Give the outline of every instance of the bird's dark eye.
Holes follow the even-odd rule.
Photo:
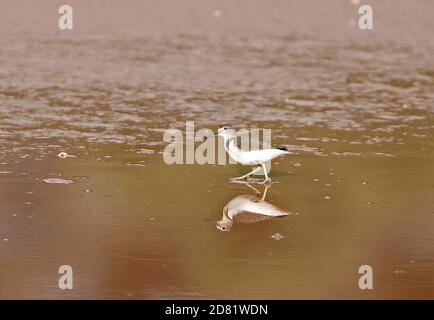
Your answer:
[[[224,127],[223,130],[228,130],[228,127]]]
[[[221,227],[221,230],[224,231],[226,230],[226,227]]]

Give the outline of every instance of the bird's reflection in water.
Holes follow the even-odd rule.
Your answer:
[[[240,195],[235,197],[226,204],[223,210],[223,215],[222,219],[216,222],[216,227],[222,231],[230,231],[234,223],[254,223],[270,219],[286,217],[291,214],[291,212],[283,210],[270,203],[265,200],[267,192],[271,185],[264,185],[264,190],[262,194],[259,190],[247,183],[244,183],[256,193],[255,195]]]

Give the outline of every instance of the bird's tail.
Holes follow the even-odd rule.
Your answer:
[[[275,147],[279,150],[285,151],[289,153],[290,153],[289,149],[285,146],[281,145],[279,145]]]

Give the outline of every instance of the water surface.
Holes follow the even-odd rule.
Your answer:
[[[430,1],[373,1],[375,30],[361,32],[357,27],[357,7],[349,1],[257,1],[244,5],[227,1],[187,1],[183,3],[140,1],[69,1],[75,11],[75,28],[71,33],[57,30],[57,1],[46,1],[31,6],[25,1],[0,1],[0,298],[107,298],[111,299],[192,298],[434,298],[433,133],[434,70],[433,5]],[[163,160],[163,131],[169,128],[185,129],[185,121],[195,121],[196,128],[215,128],[226,122],[237,128],[271,128],[273,143],[286,145],[295,154],[273,161],[271,176],[276,183],[268,190],[267,201],[294,214],[286,218],[251,224],[235,224],[229,232],[220,232],[215,225],[225,205],[236,196],[255,194],[246,185],[230,183],[228,178],[246,173],[249,168],[233,165],[166,165]],[[74,271],[74,291],[60,291],[57,286],[59,265],[70,264]],[[374,290],[364,292],[358,288],[358,267],[365,264],[374,267]],[[60,151],[76,157],[58,157]]]

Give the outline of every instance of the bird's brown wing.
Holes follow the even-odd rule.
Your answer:
[[[244,135],[238,135],[235,139],[235,140],[237,147],[243,151],[249,151],[260,150],[271,149],[271,146],[260,139],[252,138],[247,134],[242,134]]]
[[[276,217],[269,216],[255,213],[246,211],[241,211],[243,212],[240,212],[235,216],[233,220],[238,223],[255,223],[271,219],[276,218]]]

